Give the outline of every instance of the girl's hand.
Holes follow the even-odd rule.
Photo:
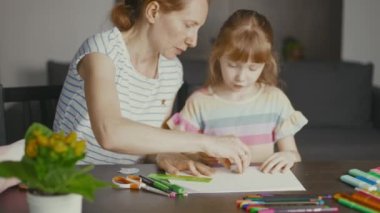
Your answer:
[[[249,166],[251,157],[250,156],[250,152],[247,146],[243,143],[236,137],[232,136],[225,136],[219,137],[211,136],[211,143],[206,143],[205,153],[212,157],[226,159],[232,164],[236,164],[238,173],[242,173]]]
[[[294,164],[294,163],[298,161],[299,157],[299,153],[296,151],[281,151],[276,153],[275,153],[271,156],[261,165],[260,170],[264,173],[274,173],[281,172],[283,173],[290,170],[290,169]]]
[[[198,161],[194,160],[187,156],[183,154],[179,153],[164,153],[162,154],[157,154],[156,161],[157,165],[162,169],[171,174],[177,174],[180,172],[184,172],[193,175],[199,176],[204,175],[209,176],[213,174],[214,170],[208,166]]]

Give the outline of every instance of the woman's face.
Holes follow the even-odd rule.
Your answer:
[[[155,22],[152,26],[150,35],[154,45],[157,50],[165,57],[170,59],[174,58],[179,55],[190,47],[195,47],[197,44],[198,30],[204,23],[206,19],[208,11],[208,5],[207,0],[191,0],[186,3],[185,8],[180,11],[176,11],[170,12],[165,14],[161,12],[157,17]]]

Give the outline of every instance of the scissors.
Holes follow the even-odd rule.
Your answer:
[[[143,189],[150,192],[166,196],[171,198],[175,198],[176,197],[176,193],[175,192],[171,193],[168,193],[160,190],[156,188],[150,186],[142,182],[142,178],[138,176],[134,175],[129,175],[125,177],[121,176],[116,176],[112,178],[112,181],[113,183],[121,188],[126,188],[130,189],[135,190]]]
[[[129,175],[125,177],[121,176],[116,176],[112,178],[112,182],[116,185],[121,188],[126,188],[136,190],[140,189],[143,185],[147,185],[141,181],[143,180],[138,176],[134,175]]]

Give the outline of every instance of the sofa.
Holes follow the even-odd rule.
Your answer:
[[[309,122],[302,130],[295,135],[297,145],[304,161],[358,160],[380,160],[380,88],[372,86],[373,70],[373,64],[364,64],[348,62],[301,61],[303,62],[289,62],[280,64],[280,77],[282,81],[281,87],[288,96],[295,109],[299,110],[308,118]],[[188,96],[195,90],[204,84],[207,74],[207,60],[197,60],[181,59],[184,70],[184,84],[178,94],[176,103],[173,111],[179,111],[184,104]],[[48,61],[47,66],[49,83],[58,85],[63,83],[68,67],[67,63]]]
[[[301,62],[289,62],[280,64],[280,77],[282,81],[281,87],[288,96],[295,109],[299,110],[308,118],[309,122],[302,130],[295,135],[297,145],[304,161],[368,160],[380,160],[380,88],[372,86],[373,70],[373,64],[363,64],[351,62],[342,62],[303,61]],[[196,60],[183,60],[185,85],[179,94],[179,108],[183,105],[186,97],[203,84],[206,78],[207,62]]]

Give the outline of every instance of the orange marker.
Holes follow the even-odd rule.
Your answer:
[[[374,198],[370,196],[360,192],[357,192],[352,195],[352,198],[356,201],[366,205],[374,209],[379,210],[380,210],[380,202],[379,202]]]

